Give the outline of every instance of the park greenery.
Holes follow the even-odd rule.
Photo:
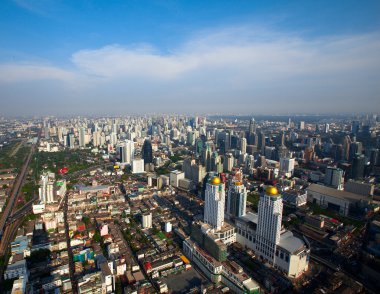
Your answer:
[[[247,195],[247,200],[250,204],[251,202],[252,208],[256,211],[258,211],[258,204],[260,197],[260,195],[258,193],[254,192],[249,192]]]
[[[27,155],[30,150],[30,146],[26,145],[23,141],[12,141],[10,144],[6,145],[0,149],[0,169],[4,169],[15,168],[17,169],[21,167]]]

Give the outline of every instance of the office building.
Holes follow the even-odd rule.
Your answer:
[[[361,179],[364,177],[364,173],[366,162],[366,157],[362,154],[357,153],[354,158],[353,161],[351,169],[351,178],[356,180]]]
[[[230,182],[227,195],[227,209],[226,209],[228,217],[240,217],[245,215],[246,213],[247,190],[246,189],[244,185],[241,181],[241,180],[235,178]]]
[[[173,187],[178,187],[179,185],[179,180],[185,178],[185,173],[177,170],[173,171],[171,171],[169,177],[170,181],[170,185]]]
[[[149,139],[145,139],[144,143],[143,144],[141,154],[145,164],[149,163],[153,163],[153,153],[151,141]]]
[[[84,127],[80,127],[79,130],[79,147],[85,147],[86,144],[85,140],[86,132]]]
[[[233,157],[232,153],[227,153],[224,158],[224,171],[229,172],[231,172],[234,166],[234,155]]]
[[[333,167],[327,167],[324,181],[325,185],[333,187],[339,190],[341,190],[343,189],[344,179],[344,171],[341,169]]]
[[[280,158],[280,173],[288,177],[290,177],[292,176],[294,172],[295,160],[294,158],[289,158],[285,157],[287,158]]]
[[[68,138],[68,146],[70,149],[74,149],[75,147],[75,137],[73,133],[70,133],[67,138]]]
[[[118,146],[117,144],[117,151],[120,162],[124,164],[131,164],[134,156],[134,145],[133,141],[127,140],[125,142],[121,142]]]
[[[247,139],[245,138],[240,138],[239,146],[241,153],[245,154],[246,152],[247,154]]]
[[[142,227],[145,228],[152,228],[152,213],[146,213],[142,215]]]
[[[132,173],[136,173],[134,174],[140,173],[144,173],[144,159],[134,159],[132,162]]]

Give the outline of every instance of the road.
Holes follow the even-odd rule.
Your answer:
[[[4,231],[7,220],[11,213],[13,209],[19,193],[24,182],[29,166],[32,157],[35,151],[36,147],[36,145],[32,145],[31,149],[22,167],[14,184],[6,207],[2,215],[0,222],[0,233],[3,233],[3,237],[5,233],[5,231]],[[1,256],[2,252],[0,252]]]
[[[15,236],[18,229],[22,222],[22,219],[18,219],[18,220],[11,224],[7,226],[6,225],[5,232],[3,238],[4,242],[0,244],[1,250],[4,254],[6,257],[10,250],[10,246],[8,246]],[[4,293],[1,291],[3,291],[2,287],[3,283],[2,283],[4,276],[5,267],[1,266],[0,269],[0,293]]]
[[[65,195],[63,208],[64,212],[65,233],[66,237],[68,255],[69,259],[69,268],[70,278],[72,286],[72,293],[75,294],[77,293],[77,285],[76,280],[74,275],[75,271],[73,255],[71,248],[70,238],[69,233],[69,227],[67,218],[68,202],[68,197],[69,193],[67,192]]]
[[[8,218],[6,222],[6,226],[8,226],[10,224],[23,217],[32,210],[34,202],[37,200],[38,200],[38,196],[35,196],[34,198],[25,204],[24,205],[23,207],[16,211],[10,216]]]

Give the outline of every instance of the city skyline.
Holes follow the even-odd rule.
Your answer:
[[[2,106],[0,115],[69,115],[73,114],[102,115],[106,114],[181,113],[245,114],[336,113],[372,113],[380,111],[378,100],[379,93],[380,61],[378,54],[380,47],[380,23],[376,13],[380,7],[378,1],[366,1],[365,5],[351,1],[331,3],[326,1],[316,3],[295,1],[284,4],[274,2],[256,3],[241,1],[237,4],[217,1],[186,3],[182,1],[115,2],[111,5],[99,2],[37,1],[14,0],[5,2],[1,11],[0,80]]]

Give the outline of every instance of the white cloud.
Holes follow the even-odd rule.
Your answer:
[[[69,82],[74,80],[76,75],[74,72],[69,71],[53,66],[49,65],[31,64],[9,64],[0,64],[0,81],[3,82],[8,83],[24,81],[52,80],[64,81]]]
[[[100,99],[105,96],[117,100],[154,101],[155,97],[161,97],[161,107],[178,103],[177,98],[194,103],[206,103],[206,97],[214,96],[228,104],[240,103],[242,109],[246,110],[244,105],[255,99],[264,109],[268,103],[279,102],[278,106],[289,106],[280,99],[284,98],[296,105],[305,101],[317,100],[316,106],[322,106],[335,98],[347,100],[343,107],[348,108],[358,95],[368,96],[369,101],[380,93],[380,86],[374,82],[380,79],[380,60],[377,55],[380,50],[380,35],[377,33],[362,35],[341,36],[306,39],[294,34],[278,33],[253,28],[243,27],[204,32],[168,52],[163,53],[149,45],[131,47],[115,44],[96,49],[85,49],[74,53],[70,60],[70,70],[50,65],[26,64],[0,64],[0,83],[8,83],[24,81],[55,80],[59,81],[83,100]]]
[[[227,30],[193,39],[180,48],[176,48],[170,54],[162,54],[150,48],[131,48],[113,45],[91,50],[82,50],[72,55],[72,61],[80,71],[87,74],[109,78],[125,76],[153,79],[178,79],[189,73],[206,71],[214,73],[216,79],[221,71],[229,71],[234,74],[241,72],[241,78],[245,80],[255,78],[261,80],[265,78],[272,79],[281,78],[282,76],[332,74],[339,72],[373,69],[377,69],[380,63],[377,54],[380,48],[380,39],[378,34],[361,36],[345,36],[333,38],[324,38],[313,40],[304,40],[297,37],[291,37],[268,33],[264,36],[255,34],[245,29]]]

